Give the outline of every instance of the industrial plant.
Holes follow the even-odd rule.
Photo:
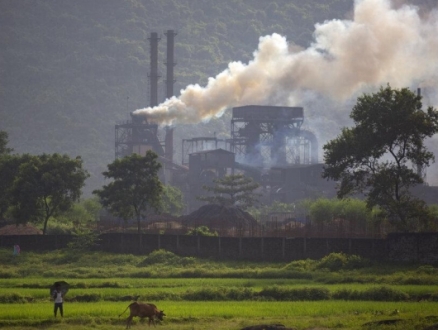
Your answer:
[[[323,164],[318,162],[318,141],[313,131],[301,128],[304,121],[304,108],[298,107],[248,105],[231,108],[230,139],[219,139],[215,137],[199,137],[182,140],[181,152],[182,156],[181,164],[177,164],[173,158],[175,146],[173,139],[174,127],[169,126],[162,128],[144,115],[131,114],[131,120],[115,125],[115,158],[123,157],[132,153],[145,154],[147,150],[154,150],[163,166],[161,174],[161,182],[178,187],[185,194],[186,212],[191,212],[203,205],[196,197],[203,194],[203,185],[211,185],[213,179],[227,175],[240,173],[252,178],[259,183],[266,203],[277,201],[289,203],[299,199],[314,197],[335,197],[335,184],[322,178]],[[149,39],[150,43],[150,107],[158,105],[158,43],[160,39],[156,32],[152,32]],[[175,31],[168,29],[165,33],[167,39],[166,78],[166,98],[171,98],[174,94],[173,89],[174,81],[174,45]],[[164,139],[159,139],[160,135],[164,135]],[[158,134],[162,130],[164,134]]]

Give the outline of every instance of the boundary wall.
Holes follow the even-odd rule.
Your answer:
[[[351,254],[374,260],[385,260],[426,263],[438,263],[438,233],[426,233],[390,234],[384,239],[360,238],[319,238],[255,237],[216,237],[176,235],[115,233],[100,234],[99,250],[115,253],[127,253],[139,255],[146,255],[157,249],[164,249],[182,256],[212,257],[226,259],[262,261],[290,261],[304,259],[319,259],[333,252]],[[19,244],[22,252],[31,251],[45,251],[65,248],[72,239],[70,235],[2,235],[0,239],[0,248],[10,248],[12,253],[14,244]]]

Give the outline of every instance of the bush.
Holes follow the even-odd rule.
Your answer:
[[[68,299],[69,301],[78,302],[97,302],[102,300],[101,294],[93,293],[91,294],[78,295],[72,298]]]
[[[325,268],[331,271],[337,271],[343,268],[344,266],[347,262],[347,257],[345,254],[341,253],[331,253],[321,259],[317,266],[317,268],[322,269],[320,268]]]
[[[199,226],[188,231],[187,234],[187,235],[198,236],[218,236],[218,233],[215,231],[210,231],[210,228],[206,226]]]
[[[84,231],[76,231],[72,233],[73,237],[71,241],[67,245],[68,248],[74,251],[86,251],[97,247],[99,244],[100,239],[99,238],[99,234],[95,232],[87,230],[82,230]]]
[[[384,286],[369,289],[361,292],[356,290],[350,290],[344,289],[337,291],[332,295],[334,299],[353,300],[376,301],[405,301],[409,299],[409,295],[401,291]]]
[[[9,278],[14,278],[18,277],[18,275],[15,271],[9,270],[0,270],[0,278],[4,279]]]
[[[0,303],[25,303],[30,299],[22,296],[22,295],[14,293],[15,294],[12,294],[0,295]]]
[[[321,269],[325,268],[331,271],[338,271],[342,269],[356,269],[365,267],[369,266],[370,262],[366,259],[362,259],[360,256],[354,255],[347,255],[343,253],[331,253],[320,260],[316,267],[316,268]]]
[[[314,269],[317,262],[317,261],[309,259],[305,259],[307,260],[299,260],[293,261],[287,264],[283,269],[290,270],[305,271],[312,270]]]
[[[164,249],[160,249],[152,252],[138,265],[141,266],[147,266],[157,264],[174,264],[178,261],[179,257],[173,253],[165,250]]]
[[[286,289],[275,286],[273,287],[266,288],[259,292],[258,296],[268,300],[289,301],[311,301],[326,300],[330,299],[330,293],[328,289],[324,288],[313,288],[291,289]]]
[[[364,291],[362,300],[379,301],[405,301],[409,299],[409,295],[403,292],[389,287],[383,286],[380,287],[372,288],[368,290]]]
[[[199,290],[193,291],[188,291],[182,294],[181,296],[183,300],[196,301],[215,301],[236,300],[234,301],[248,300],[253,297],[253,293],[250,289],[244,288],[234,288],[230,289],[226,288],[207,288]]]

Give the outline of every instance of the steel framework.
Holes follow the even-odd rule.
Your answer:
[[[246,161],[258,166],[269,165],[283,166],[290,164],[309,164],[317,162],[317,156],[315,156],[316,138],[310,136],[309,132],[301,129],[304,118],[302,107],[258,106],[252,105],[233,108],[231,124],[231,133],[232,137],[230,144],[230,150],[236,154],[236,158]]]

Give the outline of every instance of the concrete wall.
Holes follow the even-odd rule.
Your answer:
[[[374,260],[389,260],[409,262],[432,263],[438,263],[438,233],[391,234],[385,239],[349,238],[294,238],[272,237],[213,237],[178,235],[140,234],[112,233],[100,235],[100,250],[117,253],[128,253],[144,255],[158,249],[164,249],[185,256],[215,257],[227,259],[264,261],[289,261],[309,258],[314,259],[319,259],[333,252],[343,252],[347,254],[354,254]],[[21,236],[0,236],[0,247],[13,249],[13,244],[19,244],[22,252],[31,251],[44,251],[64,248],[73,237],[66,235],[23,235]]]

